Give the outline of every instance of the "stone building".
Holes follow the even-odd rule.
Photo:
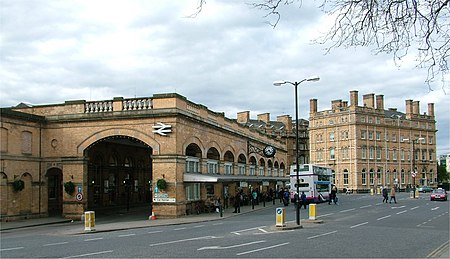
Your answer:
[[[52,215],[61,215],[68,218],[79,219],[85,210],[107,210],[148,204],[157,217],[177,217],[209,208],[213,199],[221,199],[222,203],[229,203],[237,191],[241,190],[246,193],[254,188],[261,193],[282,187],[290,180],[284,175],[288,164],[288,156],[285,140],[262,133],[226,117],[222,113],[214,112],[202,105],[196,104],[177,94],[157,94],[152,97],[125,99],[118,96],[112,100],[96,101],[67,101],[61,104],[31,106],[27,105],[1,109],[1,156],[0,161],[1,191],[1,219],[5,220]],[[267,146],[275,147],[276,153],[274,157],[261,152]]]
[[[428,104],[428,113],[421,114],[419,101],[406,100],[406,112],[401,112],[394,108],[384,109],[384,95],[363,94],[363,106],[358,105],[358,91],[350,91],[350,101],[332,100],[330,110],[317,111],[317,99],[310,99],[310,119],[309,128],[311,163],[332,167],[335,171],[335,183],[340,190],[346,189],[363,192],[382,186],[390,186],[395,185],[402,190],[415,185],[437,186],[436,147],[436,125],[433,102]],[[416,172],[414,178],[412,171]]]

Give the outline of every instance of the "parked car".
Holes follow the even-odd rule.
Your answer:
[[[447,201],[447,193],[444,189],[440,188],[433,190],[430,196],[430,200],[432,201],[436,200],[440,200]]]
[[[428,192],[432,192],[433,190],[433,188],[426,186],[421,186],[423,187],[419,187],[418,191],[424,193]]]

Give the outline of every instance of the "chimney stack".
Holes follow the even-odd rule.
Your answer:
[[[285,130],[289,130],[289,132],[292,128],[292,120],[290,116],[288,115],[282,115],[277,117],[277,121],[283,123],[285,127]]]
[[[428,103],[428,115],[432,117],[434,117],[434,103]]]
[[[413,110],[413,114],[418,115],[420,114],[420,106],[419,101],[414,101],[412,102]]]
[[[350,105],[353,106],[358,106],[358,91],[354,90],[352,91],[350,91]]]
[[[269,123],[270,121],[270,113],[265,113],[257,115],[257,119],[260,121],[262,121],[266,123]]]
[[[372,93],[373,94],[369,94],[363,95],[363,104],[365,107],[374,108],[374,94]]]
[[[317,99],[310,99],[310,114],[314,114],[317,113]]]
[[[412,103],[413,101],[409,99],[409,100],[404,101],[406,102],[406,116],[409,118],[411,118],[412,113],[413,115],[413,110]]]
[[[384,110],[384,96],[382,95],[377,95],[376,98],[376,109],[379,110]]]
[[[249,123],[250,116],[250,112],[248,111],[244,111],[242,112],[238,112],[237,115],[237,122],[243,124],[247,123],[248,121]]]

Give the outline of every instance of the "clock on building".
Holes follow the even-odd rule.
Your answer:
[[[272,146],[269,145],[267,146],[263,149],[263,154],[267,157],[274,157],[275,153],[276,153],[276,149]]]

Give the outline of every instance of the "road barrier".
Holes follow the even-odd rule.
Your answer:
[[[85,214],[85,230],[86,232],[91,231],[95,231],[95,212],[93,211],[86,211]]]
[[[309,219],[312,220],[316,220],[316,204],[309,204]]]

